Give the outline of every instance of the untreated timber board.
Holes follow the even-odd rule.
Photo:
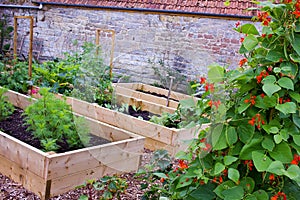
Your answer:
[[[113,142],[105,144],[62,153],[43,152],[0,131],[0,172],[6,175],[41,197],[41,199],[47,199],[51,197],[67,191],[77,186],[82,184],[87,180],[92,178],[96,179],[109,174],[133,171],[137,170],[140,162],[140,156],[143,150],[145,138],[125,130],[120,129],[92,119],[86,118],[91,129],[91,133],[111,140]],[[27,106],[35,100],[31,100],[26,96],[12,91],[5,93],[14,105],[24,109]]]

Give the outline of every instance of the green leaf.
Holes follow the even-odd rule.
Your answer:
[[[244,47],[249,51],[253,50],[257,45],[258,44],[258,40],[255,36],[251,35],[249,35],[246,37],[245,38],[243,42]]]
[[[78,200],[88,200],[88,196],[84,195],[81,195]]]
[[[279,86],[281,86],[282,88],[291,89],[289,90],[294,90],[294,86],[293,82],[290,78],[286,77],[283,77],[279,79],[278,82]]]
[[[225,167],[225,165],[221,164],[223,163],[217,162],[214,167],[214,172],[212,173],[216,176],[220,174],[220,173],[224,171]]]
[[[272,138],[267,136],[268,137],[265,137],[262,143],[262,147],[268,150],[268,151],[272,151],[275,146],[275,145]]]
[[[222,193],[224,196],[225,197],[224,200],[239,200],[243,199],[244,194],[244,190],[242,186],[237,186],[233,187],[223,191]]]
[[[299,186],[300,180],[300,169],[298,165],[290,165],[290,166],[287,170],[285,174],[288,177],[293,180],[297,182]]]
[[[240,114],[249,108],[251,104],[249,103],[245,103],[244,101],[242,102],[241,102],[240,106],[238,108],[238,113]]]
[[[300,101],[300,94],[292,91],[289,91],[289,94],[291,98],[295,100],[299,103]]]
[[[278,62],[280,59],[285,57],[282,48],[277,48],[270,50],[267,54],[266,59],[273,62]]]
[[[294,114],[292,114],[293,121],[295,125],[299,128],[300,128],[300,118],[298,112]]]
[[[245,24],[241,26],[241,32],[245,34],[259,35],[259,33],[255,26],[252,24]]]
[[[286,142],[281,142],[280,144],[276,145],[273,151],[268,153],[270,154],[270,155],[274,160],[281,161],[283,163],[290,163],[292,161],[293,157],[290,147]]]
[[[266,77],[262,80],[262,83],[266,84],[271,83],[269,84],[274,84],[276,81],[277,80],[275,76],[274,75],[270,75]]]
[[[292,46],[299,56],[300,56],[300,35],[297,33],[293,35],[295,37],[290,37],[291,39],[290,41]]]
[[[292,113],[296,113],[297,106],[296,105],[294,102],[287,102],[283,104],[278,104],[275,108],[281,112],[286,115]]]
[[[220,82],[224,80],[224,68],[218,65],[213,65],[209,66],[208,74],[208,78],[212,83],[216,83]]]
[[[237,184],[238,184],[240,176],[240,175],[239,171],[233,168],[229,168],[228,171],[228,178],[233,181]]]
[[[195,102],[193,98],[186,98],[188,99],[184,99],[180,100],[180,105],[185,108],[193,108],[195,106]]]
[[[252,152],[255,151],[259,150],[263,150],[262,146],[261,145],[261,141],[264,139],[261,137],[257,138],[255,138],[250,141],[250,143],[244,145],[240,153],[240,159],[245,160],[251,160],[252,158]]]
[[[255,127],[250,125],[251,124],[240,124],[237,129],[237,132],[239,135],[240,140],[244,143],[248,143],[253,136],[254,135]]]
[[[233,156],[225,156],[224,159],[224,164],[227,166],[231,165],[233,163],[239,159]]]
[[[281,163],[283,162],[277,161],[272,161],[270,165],[266,171],[269,171],[267,172],[272,173],[280,176],[284,174],[285,173],[285,169],[283,164]]]
[[[223,192],[229,188],[231,188],[235,186],[235,183],[233,181],[229,180],[222,183],[222,184],[216,187],[216,189],[214,189],[214,191],[218,197],[221,197],[219,198],[224,199],[224,197]]]
[[[214,192],[213,193],[214,185],[212,184],[205,184],[191,192],[187,198],[187,199],[192,200],[199,200],[203,199],[208,200],[212,200],[216,198],[216,196]]]
[[[238,138],[237,133],[234,127],[229,127],[225,133],[227,142],[230,147],[238,141]]]
[[[274,135],[274,140],[276,144],[277,144],[281,143],[283,139],[281,135],[277,134],[278,135]]]
[[[221,150],[226,148],[227,146],[226,138],[223,130],[223,124],[218,124],[217,126],[213,128],[212,133],[212,144],[213,150]]]
[[[293,141],[294,141],[296,145],[300,146],[300,135],[292,135],[293,139]]]
[[[183,176],[181,176],[177,185],[176,184],[176,189],[179,189],[185,187],[189,185],[193,182],[193,179],[191,178],[187,179],[187,177]]]
[[[263,90],[267,95],[267,96],[271,97],[274,93],[278,92],[281,88],[281,87],[275,84],[271,83],[267,83],[265,84],[264,84],[262,88]]]
[[[269,197],[268,193],[263,190],[257,190],[259,191],[255,191],[253,194],[257,199],[258,200],[264,200],[269,199]]]
[[[249,177],[245,177],[241,180],[240,185],[243,186],[244,190],[248,193],[252,193],[255,187],[255,180],[254,182],[253,178]]]
[[[167,174],[163,173],[154,173],[152,174],[160,178],[164,178],[166,179],[169,177],[165,175]]]
[[[263,172],[267,170],[269,166],[272,162],[272,161],[269,157],[265,155],[263,151],[253,151],[252,153],[252,157],[254,165],[258,172]]]

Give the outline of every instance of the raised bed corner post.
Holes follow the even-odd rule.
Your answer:
[[[99,46],[100,42],[100,33],[102,32],[111,33],[112,35],[112,44],[110,54],[110,65],[109,63],[110,69],[110,76],[112,79],[112,75],[113,61],[114,48],[115,44],[115,31],[110,29],[96,29],[96,45]],[[98,49],[97,52],[98,54]]]
[[[29,64],[28,69],[29,80],[31,80],[32,76],[32,62],[33,40],[33,16],[14,16],[14,51],[14,58],[16,61],[17,57],[17,35],[18,37],[17,31],[18,27],[17,20],[20,19],[29,19],[30,21],[30,25],[29,46],[29,55],[28,60]]]

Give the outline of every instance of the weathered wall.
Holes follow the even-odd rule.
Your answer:
[[[237,20],[218,19],[198,17],[176,16],[143,13],[139,12],[121,12],[105,10],[77,9],[73,8],[49,7],[45,7],[44,10],[0,9],[0,12],[4,12],[10,15],[12,20],[12,15],[32,15],[35,17],[34,34],[34,49],[36,57],[41,60],[46,59],[51,59],[63,56],[63,52],[69,52],[73,50],[79,50],[84,41],[95,42],[95,30],[100,28],[103,29],[113,29],[116,33],[114,60],[113,64],[115,73],[119,73],[131,76],[131,82],[138,81],[148,83],[152,83],[156,81],[158,77],[155,77],[149,60],[156,60],[163,59],[164,63],[174,69],[191,78],[206,74],[208,66],[214,63],[226,66],[237,67],[240,56],[237,52],[240,45],[240,35],[232,30]],[[27,55],[28,43],[29,23],[24,20],[19,20],[19,41],[18,45],[22,54]],[[109,60],[110,43],[110,39],[104,37],[99,39],[104,45],[103,50],[106,55],[106,60]],[[79,43],[74,45],[75,40]]]

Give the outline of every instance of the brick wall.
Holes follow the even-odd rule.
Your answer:
[[[233,20],[210,18],[164,15],[133,12],[123,12],[99,10],[67,8],[53,7],[46,7],[45,10],[0,9],[0,12],[4,12],[10,15],[32,15],[35,17],[34,32],[34,47],[35,55],[39,60],[52,59],[58,57],[63,57],[63,52],[78,51],[81,45],[86,41],[95,42],[95,29],[110,29],[115,30],[116,36],[114,54],[113,69],[114,73],[129,75],[131,82],[139,82],[152,83],[158,81],[148,60],[157,61],[162,59],[165,65],[170,67],[176,70],[190,79],[207,74],[207,66],[216,63],[233,68],[237,66],[241,56],[237,52],[239,48],[241,35],[235,33],[232,29],[237,21]],[[24,20],[19,20],[18,39],[18,45],[22,54],[27,55],[28,44],[29,24]],[[109,63],[111,44],[112,40],[109,34],[100,38],[106,62]]]

